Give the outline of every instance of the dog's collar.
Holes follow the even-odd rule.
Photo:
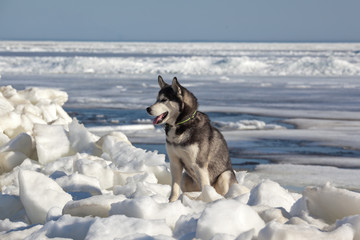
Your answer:
[[[197,110],[196,109],[192,115],[190,115],[192,116],[187,119],[181,122],[177,123],[176,124],[176,125],[180,125],[185,123],[193,119],[195,116],[197,112]]]

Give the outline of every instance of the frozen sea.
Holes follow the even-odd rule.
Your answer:
[[[207,113],[213,122],[223,133],[228,143],[234,169],[252,171],[262,178],[269,178],[294,191],[301,191],[304,186],[324,184],[329,181],[336,186],[359,191],[360,147],[360,44],[356,43],[195,43],[83,42],[0,42],[0,85],[10,85],[19,90],[31,87],[47,87],[59,89],[67,92],[70,98],[63,108],[72,116],[76,118],[97,135],[102,135],[110,131],[123,131],[135,146],[165,153],[164,133],[161,127],[155,127],[144,109],[154,102],[158,90],[157,77],[160,73],[169,82],[175,75],[180,82],[197,96],[201,110]]]

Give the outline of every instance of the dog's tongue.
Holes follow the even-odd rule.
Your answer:
[[[166,113],[164,113],[160,115],[153,119],[153,123],[154,125],[158,124],[158,122],[162,120]]]

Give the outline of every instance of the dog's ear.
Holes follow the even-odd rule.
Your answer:
[[[174,77],[172,83],[172,87],[173,91],[179,95],[182,95],[181,85],[179,83],[176,77]]]
[[[166,86],[168,86],[168,85],[159,74],[158,79],[158,83],[161,89],[162,88]]]

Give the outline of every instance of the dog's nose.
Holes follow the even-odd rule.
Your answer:
[[[149,107],[147,107],[146,110],[148,113],[149,114],[151,114],[151,108]]]

